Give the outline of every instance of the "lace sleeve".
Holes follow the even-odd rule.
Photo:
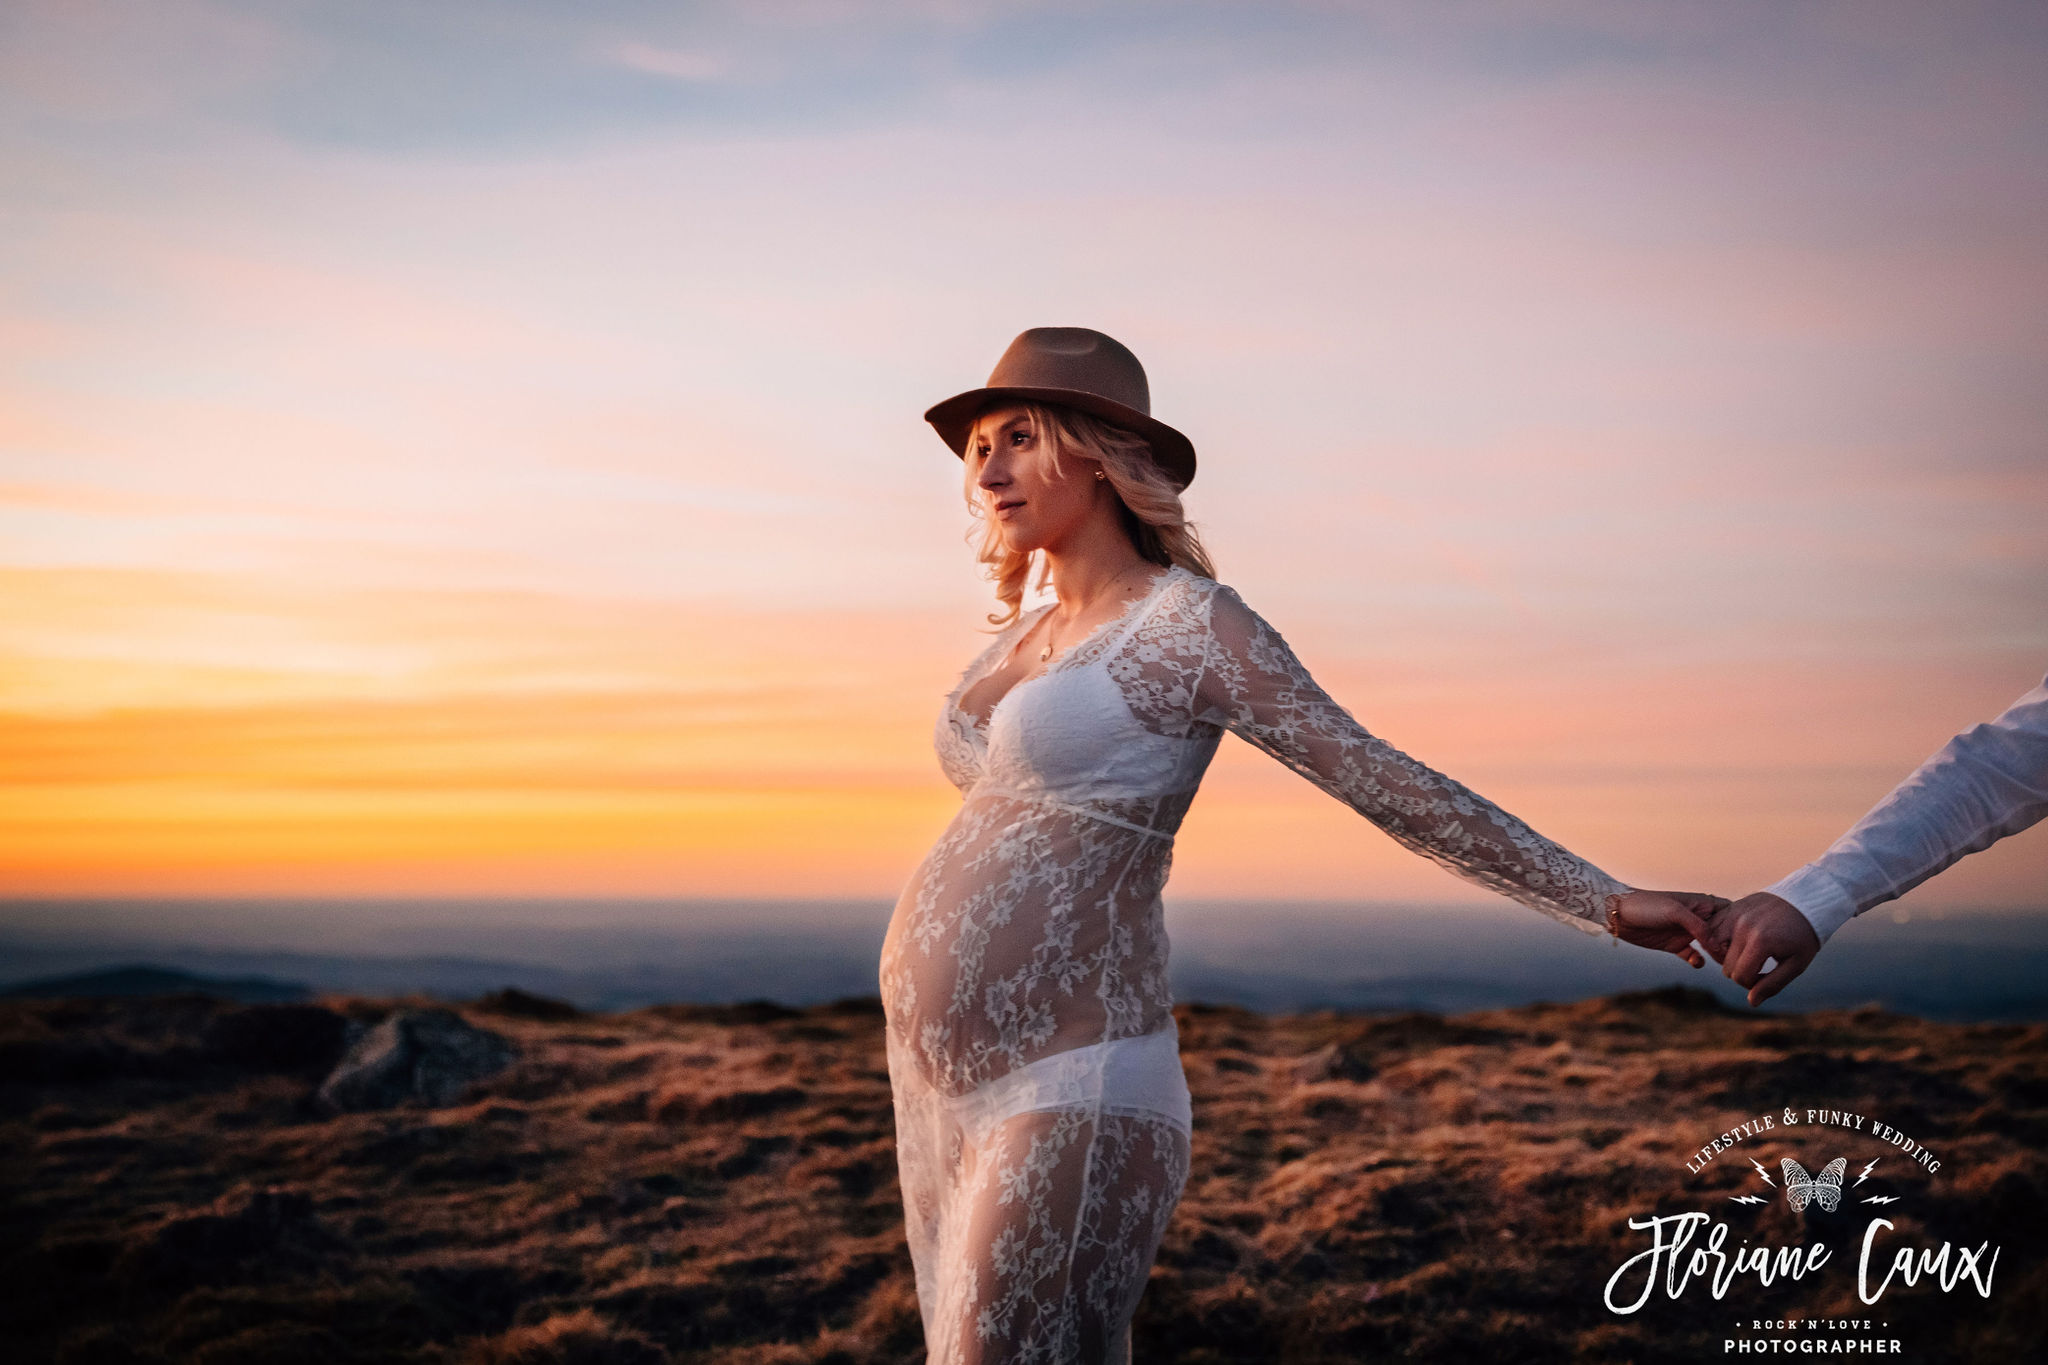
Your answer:
[[[1230,588],[1219,584],[1211,595],[1203,671],[1195,695],[1196,719],[1229,729],[1363,815],[1403,845],[1463,877],[1586,932],[1604,933],[1607,896],[1630,889],[1455,781],[1422,764],[1371,734],[1319,687],[1277,632]]]

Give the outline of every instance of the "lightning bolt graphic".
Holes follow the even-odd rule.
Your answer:
[[[1760,1176],[1764,1179],[1765,1183],[1775,1188],[1775,1183],[1763,1165],[1754,1158],[1751,1158],[1752,1162]]]
[[[1870,1161],[1859,1175],[1853,1185],[1859,1185],[1865,1181],[1869,1176],[1871,1171],[1881,1158],[1875,1158]]]
[[[1761,1197],[1748,1194],[1731,1197],[1732,1202],[1748,1205],[1760,1205],[1768,1202]]]
[[[1881,1205],[1893,1202],[1897,1202],[1898,1196],[1872,1196],[1860,1201],[1866,1204],[1877,1204]]]

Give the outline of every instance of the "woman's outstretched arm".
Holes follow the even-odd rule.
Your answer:
[[[1705,936],[1704,914],[1711,914],[1717,897],[1635,891],[1477,794],[1369,733],[1318,685],[1276,631],[1228,586],[1219,584],[1210,597],[1206,651],[1194,701],[1197,718],[1231,730],[1357,811],[1405,846],[1469,880],[1591,934],[1609,930],[1612,907],[1621,938],[1677,954],[1698,967],[1701,959],[1689,942]]]

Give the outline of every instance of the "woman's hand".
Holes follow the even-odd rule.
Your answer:
[[[1702,893],[1635,890],[1620,896],[1618,905],[1610,916],[1610,926],[1621,940],[1650,949],[1670,952],[1697,968],[1704,966],[1704,957],[1693,941],[1703,945],[1713,942],[1708,923],[1731,903],[1727,899]]]

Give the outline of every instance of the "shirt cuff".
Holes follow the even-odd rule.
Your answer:
[[[1848,889],[1832,876],[1813,865],[1807,865],[1764,890],[1790,903],[1809,921],[1821,943],[1825,944],[1834,932],[1857,913],[1859,907]]]

